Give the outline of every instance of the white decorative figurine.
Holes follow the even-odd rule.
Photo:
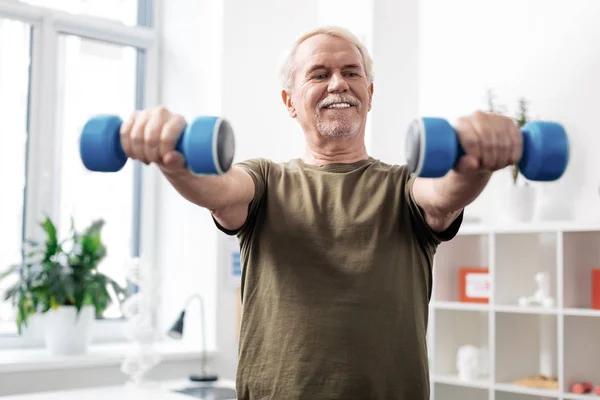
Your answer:
[[[160,357],[154,346],[160,336],[158,332],[152,325],[152,318],[158,302],[158,280],[156,275],[149,266],[142,264],[139,258],[133,258],[126,266],[128,280],[137,286],[138,290],[123,303],[122,311],[127,321],[126,326],[127,337],[132,340],[134,346],[131,353],[126,356],[121,365],[121,371],[130,376],[130,382],[136,386],[140,386],[146,374],[160,362]]]
[[[460,347],[457,353],[457,361],[456,366],[458,370],[459,375],[459,379],[463,381],[471,381],[477,378],[478,374],[479,354],[479,350],[475,346],[469,345],[465,345]]]
[[[533,305],[543,306],[544,307],[549,308],[554,306],[554,299],[550,295],[550,279],[547,273],[540,272],[535,275],[536,285],[537,283],[537,289],[533,295],[529,297],[523,296],[519,297],[519,304],[521,307],[525,307]]]

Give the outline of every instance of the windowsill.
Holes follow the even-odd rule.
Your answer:
[[[91,345],[87,353],[78,355],[63,356],[51,354],[45,348],[27,349],[19,349],[1,350],[0,355],[0,374],[13,372],[26,372],[87,367],[106,366],[120,366],[126,355],[134,349],[134,344],[130,342],[102,344]],[[156,349],[161,357],[161,361],[181,361],[197,359],[202,355],[201,349],[189,343],[174,341],[166,341],[156,344]],[[208,350],[207,359],[213,358],[217,352]]]

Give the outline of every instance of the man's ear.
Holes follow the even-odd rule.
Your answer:
[[[290,117],[295,118],[297,114],[294,106],[292,100],[291,92],[285,91],[287,90],[282,90],[281,94],[283,102],[287,109],[290,116]]]
[[[369,98],[368,107],[368,111],[370,111],[372,106],[372,99],[374,90],[374,86],[373,83],[371,83],[369,89]]]

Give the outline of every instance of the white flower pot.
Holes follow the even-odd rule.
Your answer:
[[[31,343],[33,345],[40,345],[44,343],[44,315],[40,310],[40,312],[33,314],[28,317],[27,324],[22,327],[22,336],[27,343]]]
[[[49,310],[45,315],[44,325],[45,325],[44,337],[46,345],[51,353],[63,355],[81,354],[86,352],[92,337],[92,328],[95,318],[95,310],[93,306],[83,306],[78,316],[75,306],[61,306],[55,310]]]
[[[502,224],[511,223],[518,223],[529,222],[533,220],[537,199],[537,188],[531,185],[514,185],[504,189],[498,199],[498,222]]]
[[[539,187],[536,219],[542,221],[566,221],[574,219],[574,205],[573,196],[577,194],[570,190],[560,183],[548,182],[544,182],[544,184]]]

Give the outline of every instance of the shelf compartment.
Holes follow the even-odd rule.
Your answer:
[[[564,315],[573,316],[583,316],[596,317],[600,317],[600,310],[592,310],[584,308],[565,308],[563,311]]]
[[[518,389],[518,393],[524,393],[537,394],[539,389],[553,397],[560,390],[559,382],[553,387],[546,386],[542,388],[515,384],[516,381],[541,375],[556,380],[558,376],[557,359],[557,316],[553,315],[506,313],[495,313],[495,381],[499,383],[498,387],[506,390],[510,388]]]
[[[488,338],[489,314],[485,312],[460,310],[448,310],[440,309],[435,311],[435,344],[434,375],[450,379],[454,382],[462,382],[458,377],[459,373],[457,366],[457,357],[459,349],[465,345],[471,345],[480,350],[478,361],[480,373],[475,380],[462,383],[470,387],[474,382],[487,380],[489,368],[489,349]]]
[[[564,376],[565,382],[564,391],[574,395],[571,391],[571,385],[578,382],[590,381],[593,387],[600,385],[600,318],[591,316],[564,316]],[[588,395],[583,398],[589,399],[591,396]]]
[[[563,300],[565,308],[582,309],[592,309],[592,269],[600,269],[600,232],[565,232],[563,235]]]
[[[550,392],[538,389],[525,389],[518,386],[508,385],[497,385],[494,398],[496,400],[552,400],[561,398],[558,392]]]
[[[437,302],[433,303],[434,309],[447,310],[458,310],[477,311],[481,311],[485,312],[491,310],[488,304],[477,303],[457,302],[447,302],[441,301],[443,302]]]
[[[434,294],[434,300],[437,302],[459,302],[460,298],[460,275],[459,275],[461,267],[480,267],[489,268],[489,253],[488,249],[489,235],[465,235],[463,236],[457,236],[451,241],[442,243],[438,248],[434,261],[434,280],[433,284]]]
[[[564,393],[562,397],[565,400],[600,400],[600,396],[596,395],[586,394],[582,394]]]
[[[441,399],[480,400],[489,400],[489,394],[488,389],[477,388],[458,386],[452,384],[440,383],[434,383],[434,394],[436,399]]]
[[[457,375],[434,375],[431,380],[435,383],[441,383],[450,385],[467,387],[487,389],[490,385],[490,381],[486,378],[482,379],[477,379],[469,381],[465,381],[460,379]]]
[[[492,308],[497,312],[507,313],[522,314],[547,315],[557,315],[559,312],[557,308],[532,307],[509,306],[505,306],[500,305]]]
[[[549,294],[553,301],[552,307],[556,309],[557,297],[557,233],[521,233],[517,234],[496,234],[494,275],[494,297],[496,305],[513,306],[519,306],[519,298],[528,298],[534,295],[538,287],[535,276],[540,272],[546,274],[549,284]],[[529,307],[537,306],[530,303]]]

